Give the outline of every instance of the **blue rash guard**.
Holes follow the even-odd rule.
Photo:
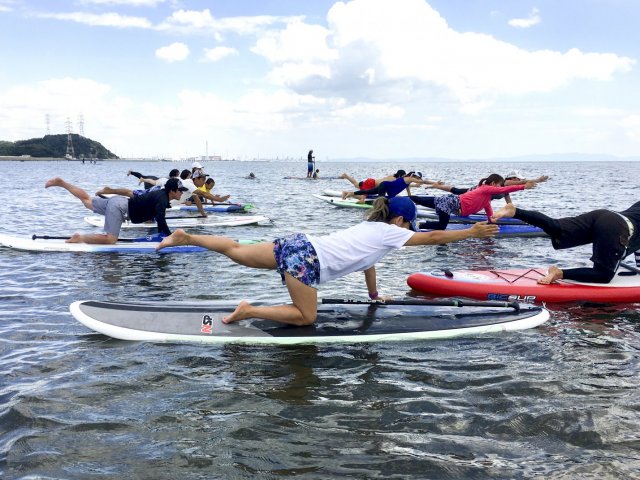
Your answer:
[[[407,184],[404,177],[399,177],[394,180],[390,181],[384,181],[380,183],[377,187],[371,189],[365,190],[358,190],[354,192],[354,195],[383,195],[389,198],[393,198],[407,188]]]

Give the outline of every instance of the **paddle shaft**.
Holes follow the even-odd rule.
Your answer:
[[[630,271],[640,274],[640,268],[635,267],[631,265],[625,263],[621,263],[620,266]]]
[[[406,305],[429,306],[446,306],[463,307],[467,306],[478,307],[496,307],[520,309],[519,303],[515,302],[485,301],[479,301],[455,299],[431,300],[391,300],[387,301],[381,300],[371,300],[339,299],[327,298],[322,300],[322,304],[344,304],[375,305]]]

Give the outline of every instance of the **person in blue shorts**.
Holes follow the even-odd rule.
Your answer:
[[[274,306],[255,306],[245,301],[241,302],[230,316],[223,318],[223,322],[229,323],[248,318],[258,318],[296,325],[309,325],[315,322],[317,315],[317,286],[356,271],[362,271],[369,295],[372,300],[381,299],[378,291],[375,264],[387,254],[404,246],[434,245],[447,243],[473,237],[479,238],[493,236],[497,233],[498,227],[481,222],[466,230],[452,231],[416,232],[417,207],[407,197],[381,198],[376,200],[367,221],[362,222],[351,227],[323,236],[295,234],[271,242],[243,245],[229,238],[209,235],[191,235],[179,229],[160,243],[158,249],[176,245],[197,245],[225,255],[238,264],[254,268],[277,270],[289,292],[293,304]]]
[[[541,284],[548,284],[564,279],[592,283],[609,283],[613,278],[623,259],[635,251],[637,262],[640,245],[640,202],[636,202],[626,210],[619,212],[606,209],[599,209],[576,216],[554,219],[540,212],[521,209],[511,203],[498,210],[492,218],[494,222],[501,218],[516,218],[542,229],[549,235],[554,249],[564,249],[592,243],[592,257],[593,267],[584,267],[561,269],[556,266],[549,267],[547,275],[537,281]]]
[[[315,156],[313,156],[313,150],[308,151],[308,155],[307,159],[308,163],[307,168],[308,168],[307,173],[307,178],[312,178],[313,173],[315,166]]]

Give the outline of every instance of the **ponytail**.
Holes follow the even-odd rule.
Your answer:
[[[497,183],[501,185],[504,185],[504,178],[498,174],[493,173],[487,177],[480,180],[478,186],[495,183]]]
[[[372,209],[366,221],[377,222],[383,222],[387,223],[390,220],[389,202],[387,197],[379,197],[374,201]]]

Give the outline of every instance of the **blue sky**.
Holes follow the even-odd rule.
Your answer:
[[[639,2],[635,0],[393,0],[311,1],[289,0],[0,0],[0,140],[18,140],[66,131],[68,118],[74,133],[79,133],[82,116],[84,134],[124,157],[185,157],[208,154],[238,159],[300,157],[313,147],[318,159],[436,157],[459,159],[493,158],[538,154],[582,153],[637,157],[640,153]]]

